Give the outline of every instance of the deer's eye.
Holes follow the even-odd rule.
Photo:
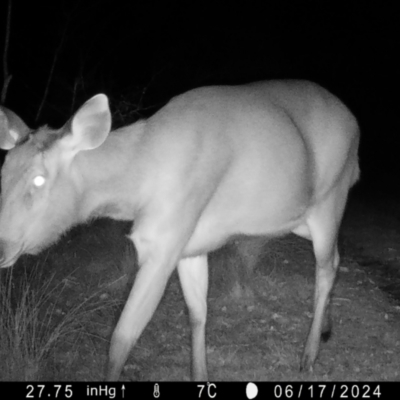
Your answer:
[[[37,176],[33,179],[33,183],[35,187],[40,187],[44,185],[46,181],[45,177],[41,176],[43,175],[39,175]]]

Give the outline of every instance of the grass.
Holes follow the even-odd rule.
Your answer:
[[[18,299],[12,292],[15,287],[14,274],[9,274],[1,283],[0,298],[1,312],[0,327],[1,343],[0,347],[1,359],[1,380],[37,380],[40,376],[40,366],[45,362],[48,355],[54,348],[60,340],[79,329],[77,316],[79,309],[74,309],[63,315],[57,308],[56,303],[49,301],[59,289],[60,284],[52,287],[53,280],[49,279],[43,282],[36,290],[32,290],[30,280],[26,274],[19,281]],[[33,270],[37,270],[39,265],[35,265]],[[29,278],[33,278],[31,273]]]
[[[56,370],[48,367],[57,363],[53,357],[68,343],[68,355],[79,353],[79,345],[82,341],[82,336],[89,336],[88,323],[92,315],[99,311],[109,309],[116,304],[114,300],[93,294],[80,302],[66,304],[65,297],[70,281],[68,276],[57,282],[54,273],[43,280],[42,265],[36,263],[25,268],[18,278],[12,273],[3,274],[0,283],[0,338],[0,380],[13,381],[34,381],[48,379],[61,378]],[[73,362],[69,359],[68,363],[72,366]]]

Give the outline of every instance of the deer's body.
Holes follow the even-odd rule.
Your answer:
[[[349,189],[358,179],[358,127],[355,118],[337,98],[317,85],[302,81],[281,82],[275,81],[240,86],[199,88],[176,97],[152,117],[109,134],[110,118],[106,97],[101,94],[88,101],[64,128],[55,133],[40,130],[35,138],[26,140],[27,131],[16,116],[8,110],[0,111],[0,147],[12,149],[3,169],[3,203],[0,218],[0,241],[3,267],[12,264],[22,252],[34,252],[51,242],[50,230],[55,237],[72,225],[95,215],[135,221],[131,238],[137,248],[140,266],[135,283],[113,336],[110,353],[109,379],[117,379],[131,348],[152,316],[173,270],[177,266],[191,318],[193,341],[193,378],[207,380],[205,344],[207,277],[207,253],[219,247],[237,234],[274,236],[292,232],[312,240],[317,263],[314,319],[303,355],[302,367],[311,368],[317,355],[321,333],[329,329],[328,316],[324,317],[339,261],[337,236]],[[12,213],[12,207],[24,208],[23,189],[37,175],[46,177],[45,187],[35,188],[41,195],[32,201],[41,217],[31,215],[32,207],[17,216]],[[35,172],[22,174],[22,165]],[[58,135],[55,141],[49,135]]]

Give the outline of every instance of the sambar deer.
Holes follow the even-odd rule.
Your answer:
[[[202,87],[177,96],[150,118],[111,132],[111,117],[107,97],[101,93],[87,101],[60,130],[43,127],[33,133],[16,114],[5,108],[0,110],[0,147],[9,150],[2,171],[0,227],[0,267],[9,267],[24,253],[35,254],[54,241],[70,227],[96,216],[105,216],[120,220],[135,220],[130,238],[136,247],[140,268],[111,340],[107,379],[117,380],[131,349],[154,313],[173,270],[177,269],[190,316],[192,332],[192,377],[196,380],[207,380],[205,333],[207,310],[208,271],[207,253],[220,247],[235,235],[280,235],[291,232],[312,240],[316,261],[316,278],[313,319],[301,361],[301,369],[312,369],[318,352],[321,335],[330,331],[329,300],[339,262],[337,243],[339,229],[349,190],[359,177],[358,153],[359,131],[356,119],[336,97],[316,84],[304,81],[269,81],[237,86]]]

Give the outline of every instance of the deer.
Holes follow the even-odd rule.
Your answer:
[[[312,241],[316,267],[313,317],[300,362],[300,370],[312,370],[318,354],[321,338],[328,337],[331,330],[330,298],[340,260],[338,249],[338,234],[350,189],[360,177],[358,157],[359,129],[356,118],[338,98],[316,83],[298,80],[258,82],[233,86],[212,86],[197,88],[176,96],[152,116],[111,132],[111,115],[107,95],[98,94],[86,101],[60,130],[45,126],[32,131],[14,111],[0,107],[0,148],[8,151],[2,168],[0,222],[0,267],[11,267],[22,254],[37,254],[54,242],[69,228],[95,217],[106,217],[134,222],[129,238],[136,248],[139,267],[134,283],[111,338],[106,377],[111,382],[119,379],[130,351],[156,310],[172,272],[177,269],[191,324],[191,371],[193,380],[207,381],[206,334],[208,275],[207,254],[238,236],[280,236],[291,233]]]

